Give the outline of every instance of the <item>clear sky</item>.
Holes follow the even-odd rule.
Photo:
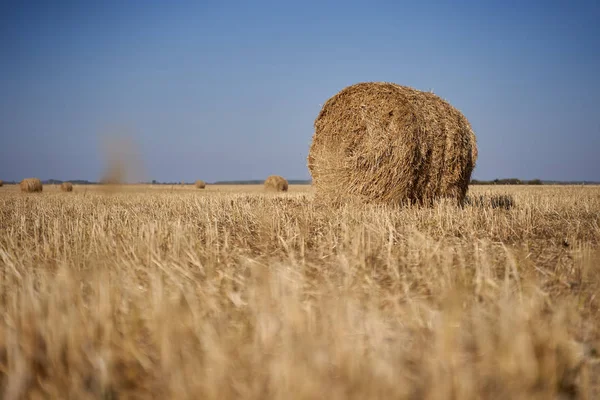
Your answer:
[[[99,180],[103,167],[102,140],[105,135],[126,135],[133,138],[146,180],[170,181],[262,179],[273,173],[292,179],[309,179],[306,161],[315,119],[323,102],[346,86],[363,81],[388,81],[436,92],[466,114],[477,135],[480,156],[473,177],[481,180],[508,177],[566,180],[600,180],[600,3],[596,1],[372,1],[177,1],[60,1],[2,1],[0,7],[0,179],[17,180],[31,176],[42,178]]]

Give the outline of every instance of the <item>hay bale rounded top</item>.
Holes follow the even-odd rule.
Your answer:
[[[71,182],[63,182],[60,187],[61,191],[68,192],[72,192],[73,190],[73,186]]]
[[[367,82],[346,87],[325,103],[314,123],[315,130],[308,158],[308,165],[318,197],[336,202],[343,202],[353,198],[362,202],[396,204],[406,202],[423,204],[440,197],[453,198],[463,202],[477,158],[476,138],[467,118],[447,102],[434,94],[391,83],[381,82]]]
[[[27,179],[23,179],[20,183],[20,188],[22,192],[42,192],[43,190],[43,186],[41,180],[37,178],[25,178]]]
[[[204,189],[206,187],[206,183],[202,180],[197,180],[195,183],[195,187],[199,189]]]
[[[282,191],[287,192],[288,188],[288,183],[286,179],[280,176],[276,175],[271,175],[265,180],[264,185],[265,190],[270,191],[275,191],[279,192]]]

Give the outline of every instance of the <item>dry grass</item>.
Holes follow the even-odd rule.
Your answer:
[[[66,192],[72,192],[73,190],[73,184],[70,182],[63,182],[60,187],[61,191]]]
[[[0,192],[0,297],[2,316],[0,327],[1,398],[313,399],[543,399],[600,397],[595,351],[599,337],[600,187],[535,187],[471,188],[479,202],[457,209],[444,201],[430,208],[344,207],[331,210],[315,205],[312,192],[297,186],[275,198],[261,193],[263,187],[209,188],[200,196],[193,190],[136,186],[107,197],[92,187],[64,197],[52,190],[31,198],[4,187]],[[511,195],[512,208],[492,207],[493,198]]]
[[[288,190],[288,183],[286,179],[280,176],[276,175],[271,175],[266,179],[264,183],[264,187],[266,191],[287,192]]]
[[[43,186],[41,180],[37,178],[26,178],[21,181],[19,185],[21,191],[24,192],[42,192],[43,190]]]
[[[454,199],[459,203],[463,202],[478,155],[475,135],[467,118],[446,101],[432,93],[419,91],[412,88],[384,82],[366,82],[347,87],[326,101],[314,123],[315,130],[308,158],[308,164],[319,199],[334,203],[358,202],[391,204],[408,203],[430,204],[440,198]]]

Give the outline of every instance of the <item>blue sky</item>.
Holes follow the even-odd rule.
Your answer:
[[[18,180],[28,177],[99,180],[104,164],[102,145],[105,136],[126,136],[134,140],[140,179],[167,181],[262,179],[273,173],[292,179],[310,178],[306,163],[315,117],[326,100],[346,86],[363,81],[388,81],[436,92],[466,114],[478,136],[479,158],[473,178],[519,177],[523,179],[600,180],[600,23],[599,2],[517,1],[404,2],[400,1],[205,2],[113,1],[4,2],[0,3],[0,180]]]

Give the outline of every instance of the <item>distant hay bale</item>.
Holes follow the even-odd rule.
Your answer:
[[[23,179],[20,183],[20,188],[22,192],[42,192],[43,190],[43,186],[41,180],[37,178],[25,178],[27,179]]]
[[[308,158],[308,165],[316,191],[317,198],[325,199],[338,203],[353,199],[368,203],[400,204],[405,202],[425,204],[443,196],[463,203],[478,154],[475,135],[466,117],[447,102],[434,94],[391,83],[379,82],[366,82],[347,87],[329,99],[324,105],[314,123],[315,130]]]
[[[73,190],[73,186],[71,182],[63,182],[60,187],[61,191],[66,192],[72,192]]]
[[[0,181],[0,187],[2,187],[4,182],[1,180]]]
[[[288,183],[286,179],[280,176],[276,175],[271,175],[265,180],[264,185],[265,190],[270,191],[287,192],[288,188]]]
[[[195,187],[199,189],[204,189],[206,187],[206,183],[202,180],[197,180],[195,183]]]

